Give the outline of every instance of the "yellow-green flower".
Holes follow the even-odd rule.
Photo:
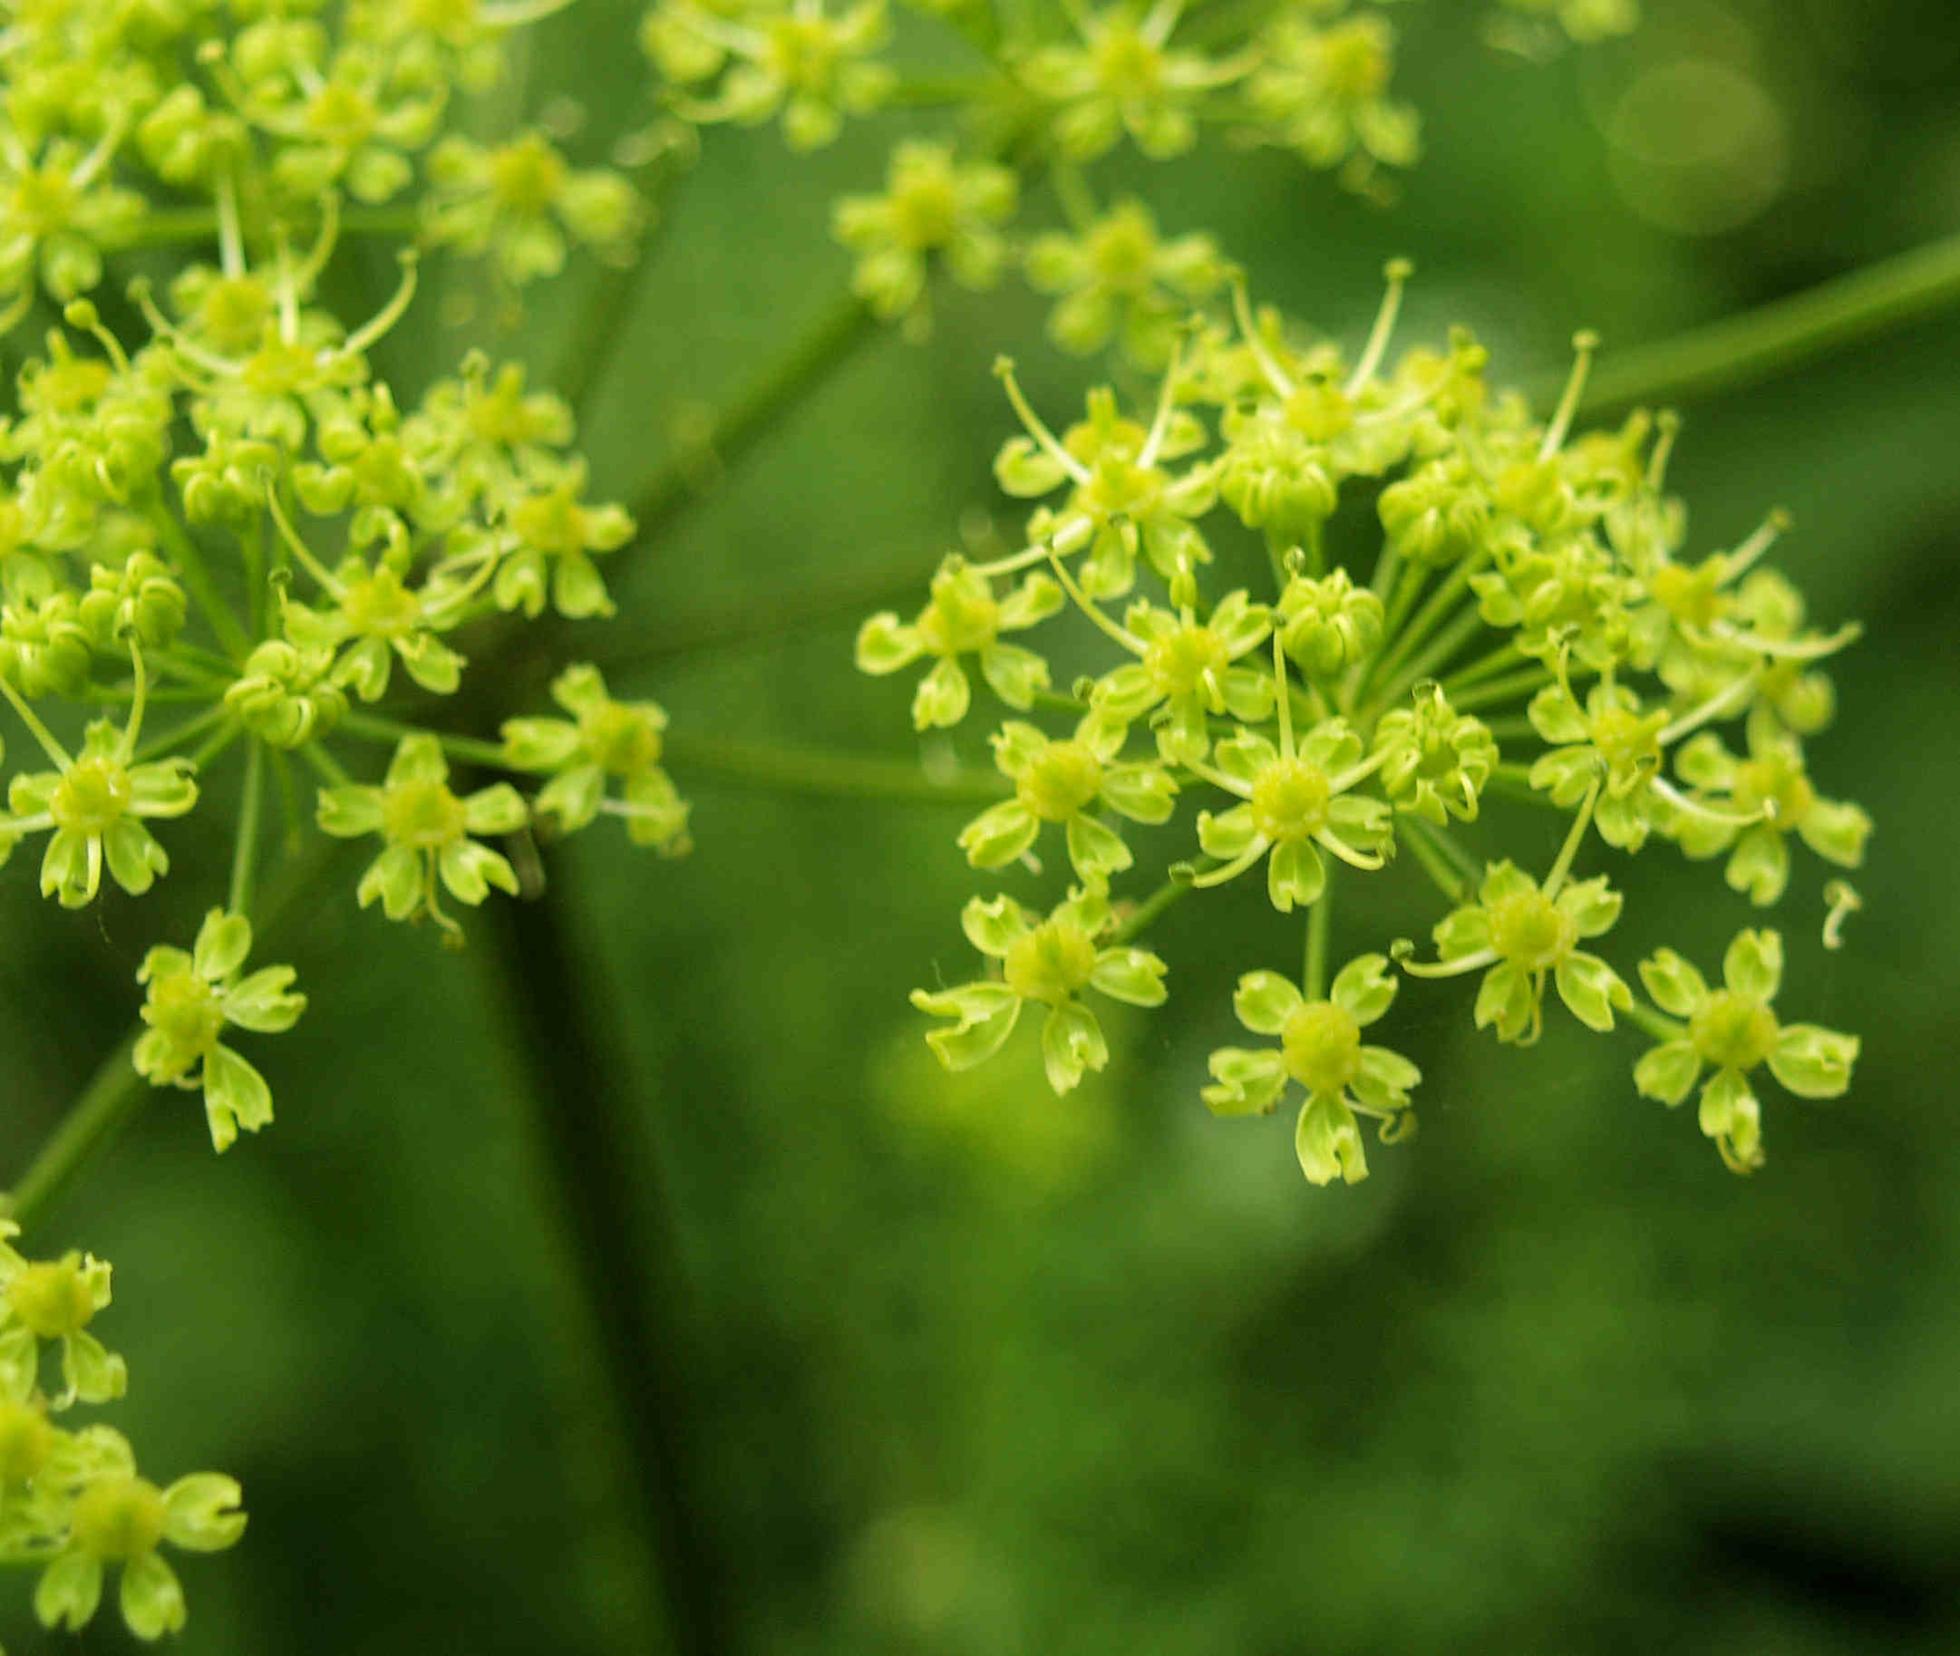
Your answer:
[[[1433,929],[1441,963],[1427,967],[1404,959],[1403,969],[1426,978],[1485,971],[1473,1013],[1478,1028],[1493,1027],[1499,1040],[1525,1045],[1536,1041],[1541,1033],[1544,990],[1551,979],[1568,1009],[1588,1027],[1603,1032],[1614,1027],[1614,1013],[1631,1007],[1631,991],[1605,959],[1577,947],[1581,941],[1602,935],[1616,922],[1624,902],[1603,876],[1566,884],[1560,868],[1541,885],[1507,859],[1488,868],[1474,902],[1457,908]]]
[[[71,757],[27,706],[12,685],[0,677],[0,688],[56,767],[53,771],[15,775],[8,788],[8,814],[0,817],[0,863],[20,836],[45,832],[51,835],[41,865],[40,890],[69,908],[87,906],[99,892],[104,866],[121,889],[139,896],[170,868],[169,857],[145,823],[181,817],[194,808],[199,795],[189,761],[179,757],[139,763],[135,757],[146,701],[146,680],[140,652],[131,647],[135,684],[127,726],[120,732],[106,719],[89,724],[79,753]]]
[[[925,295],[929,259],[942,257],[953,278],[968,288],[983,289],[994,284],[1006,260],[1007,245],[999,227],[1012,217],[1017,199],[1016,176],[1010,169],[991,162],[959,162],[946,145],[917,140],[901,143],[893,152],[884,194],[847,196],[837,203],[832,216],[835,237],[858,256],[852,287],[879,317],[889,320],[913,314]]]
[[[949,1069],[962,1070],[987,1060],[1005,1044],[1029,1002],[1047,1007],[1040,1040],[1048,1081],[1058,1095],[1076,1087],[1085,1071],[1100,1071],[1108,1061],[1108,1045],[1093,1011],[1080,998],[1089,989],[1129,1004],[1148,1007],[1164,1002],[1164,963],[1146,950],[1099,941],[1111,926],[1108,900],[1101,892],[1076,890],[1045,919],[1038,919],[1009,897],[971,899],[963,911],[961,924],[976,949],[998,963],[999,977],[937,991],[915,990],[910,998],[919,1011],[955,1021],[928,1034],[927,1042]]]
[[[990,578],[956,556],[946,560],[932,580],[928,602],[912,623],[903,623],[895,612],[882,612],[867,619],[857,637],[855,655],[858,670],[880,676],[897,672],[926,657],[934,658],[934,666],[919,683],[912,705],[913,723],[918,730],[956,726],[971,707],[971,683],[961,658],[974,657],[987,684],[1006,705],[1024,711],[1050,682],[1048,664],[1032,650],[1002,642],[1000,634],[1027,630],[1062,609],[1062,590],[1046,574],[1032,573],[1003,597],[997,597]]]
[[[440,908],[441,890],[470,907],[482,903],[492,886],[514,896],[520,885],[507,858],[469,836],[516,833],[530,820],[526,802],[509,783],[496,783],[460,799],[448,786],[449,768],[437,737],[422,732],[402,738],[381,786],[349,784],[320,790],[317,814],[322,831],[340,838],[380,834],[386,847],[361,877],[357,894],[363,909],[378,900],[389,920],[411,919],[425,913],[453,936],[457,926]]]
[[[75,1402],[104,1403],[124,1395],[128,1372],[122,1358],[108,1351],[88,1327],[96,1314],[111,1302],[111,1267],[92,1255],[72,1251],[55,1260],[28,1261],[9,1244],[19,1226],[0,1219],[0,1395],[24,1402],[39,1392],[43,1346],[59,1348],[62,1389],[51,1406],[64,1409]]]
[[[1278,1038],[1277,1047],[1218,1049],[1208,1059],[1213,1082],[1203,1090],[1204,1101],[1215,1115],[1234,1116],[1270,1113],[1293,1082],[1307,1094],[1296,1122],[1295,1145],[1301,1168],[1310,1182],[1323,1186],[1338,1178],[1352,1184],[1367,1176],[1367,1165],[1356,1113],[1378,1119],[1385,1140],[1407,1131],[1414,1119],[1406,1114],[1410,1092],[1422,1079],[1418,1067],[1388,1048],[1362,1044],[1361,1031],[1385,1015],[1399,988],[1382,954],[1355,958],[1335,976],[1326,998],[1310,999],[1288,979],[1268,970],[1242,975],[1233,1002],[1239,1021],[1252,1032]]]
[[[1638,1091],[1671,1107],[1679,1105],[1707,1071],[1714,1071],[1700,1089],[1699,1124],[1733,1171],[1747,1173],[1762,1164],[1760,1104],[1747,1077],[1763,1064],[1790,1093],[1809,1099],[1835,1098],[1847,1091],[1860,1049],[1859,1039],[1810,1024],[1781,1024],[1771,1008],[1783,978],[1783,940],[1774,930],[1744,930],[1730,944],[1723,962],[1723,987],[1712,990],[1698,970],[1675,951],[1664,948],[1640,964],[1641,979],[1661,1011],[1685,1022],[1638,1061],[1633,1072]]]
[[[137,975],[147,994],[140,1016],[147,1027],[134,1049],[134,1068],[153,1085],[202,1090],[213,1147],[221,1153],[233,1143],[239,1130],[255,1132],[272,1120],[271,1090],[256,1068],[221,1040],[229,1026],[267,1035],[290,1030],[306,1007],[306,996],[291,991],[296,974],[290,966],[271,966],[240,976],[252,944],[252,928],[245,916],[214,909],[207,914],[190,952],[165,945],[149,950]]]
[[[181,1585],[160,1550],[165,1543],[186,1551],[206,1552],[227,1549],[242,1536],[247,1516],[238,1508],[243,1493],[235,1480],[217,1473],[190,1474],[161,1489],[139,1476],[129,1444],[108,1428],[96,1426],[82,1432],[82,1470],[72,1490],[64,1543],[44,1567],[34,1594],[35,1614],[44,1627],[77,1631],[91,1622],[99,1605],[108,1567],[120,1567],[119,1605],[125,1625],[138,1637],[149,1641],[182,1629],[187,1612]]]
[[[432,190],[424,211],[430,240],[475,255],[492,253],[502,278],[516,286],[556,274],[564,267],[569,241],[591,247],[603,258],[619,259],[630,245],[644,209],[627,178],[608,169],[575,169],[541,132],[527,131],[502,144],[486,146],[459,135],[446,136],[430,154],[429,169]]]
[[[1220,291],[1229,269],[1212,237],[1200,233],[1164,239],[1148,206],[1134,198],[1122,200],[1074,232],[1051,232],[1033,239],[1023,256],[1027,277],[1034,289],[1058,297],[1048,319],[1048,335],[1063,349],[1086,357],[1119,337],[1126,355],[1141,367],[1157,371],[1169,362],[1178,329],[1193,307]]]
[[[1733,754],[1715,732],[1703,732],[1685,743],[1676,759],[1679,773],[1691,786],[1690,800],[1699,805],[1712,798],[1728,808],[1724,817],[1704,811],[1681,815],[1670,830],[1688,856],[1700,859],[1727,854],[1726,882],[1761,907],[1774,903],[1787,887],[1790,869],[1789,836],[1794,835],[1824,860],[1844,869],[1861,866],[1872,821],[1859,805],[1823,798],[1809,779],[1801,743],[1794,736],[1757,721],[1748,727],[1746,757]],[[1752,825],[1738,828],[1737,817]]]
[[[1074,872],[1091,885],[1105,884],[1110,876],[1131,866],[1133,856],[1118,833],[1091,813],[1102,805],[1135,822],[1157,824],[1169,819],[1178,788],[1162,765],[1119,761],[1128,731],[1090,716],[1066,739],[1051,738],[1031,724],[1010,720],[991,740],[998,768],[1016,784],[1014,797],[986,810],[964,828],[958,841],[973,866],[990,869],[1005,866],[1030,851],[1045,824],[1062,825]]]
[[[552,683],[551,696],[572,718],[520,718],[505,722],[502,733],[506,761],[512,768],[551,776],[534,803],[538,815],[550,818],[559,832],[569,834],[587,826],[603,813],[624,819],[630,841],[675,856],[688,849],[687,829],[689,810],[660,764],[668,714],[655,702],[618,702],[609,695],[599,669],[582,663],[568,668]],[[617,782],[619,797],[609,797],[608,787]]]

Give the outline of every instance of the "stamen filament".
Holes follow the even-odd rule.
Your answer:
[[[1181,361],[1183,342],[1181,336],[1174,342],[1169,362],[1164,372],[1157,409],[1145,443],[1138,457],[1138,466],[1147,469],[1154,467],[1167,437],[1175,405],[1175,384]]]
[[[1233,310],[1238,326],[1252,356],[1271,387],[1281,398],[1290,397],[1296,389],[1294,383],[1268,351],[1251,311],[1248,291],[1242,274],[1234,274],[1231,285]]]
[[[1027,401],[1018,383],[1012,360],[1003,356],[996,360],[994,371],[1002,381],[1011,405],[1026,430],[1040,448],[1078,484],[1087,484],[1091,477],[1089,470],[1064,447]]]
[[[1414,268],[1408,259],[1394,259],[1387,264],[1384,271],[1387,287],[1362,355],[1344,389],[1348,396],[1354,397],[1372,380],[1385,354],[1398,318],[1404,290]]]
[[[1541,444],[1539,455],[1541,461],[1549,460],[1559,451],[1576,416],[1599,341],[1597,334],[1587,329],[1575,335],[1572,343],[1576,357],[1560,402]]]

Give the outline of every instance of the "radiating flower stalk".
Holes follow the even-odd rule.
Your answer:
[[[1871,821],[1812,782],[1807,758],[1836,707],[1823,664],[1858,633],[1810,627],[1795,588],[1767,562],[1787,524],[1779,513],[1726,549],[1695,555],[1665,477],[1679,422],[1638,412],[1615,430],[1575,429],[1596,341],[1581,335],[1565,395],[1545,419],[1488,380],[1486,353],[1467,331],[1399,353],[1393,341],[1408,265],[1395,263],[1375,325],[1356,355],[1234,295],[1229,314],[1194,314],[1173,346],[1152,405],[1129,412],[1112,388],[1091,390],[1081,419],[1051,426],[1000,366],[1019,426],[995,461],[1002,489],[1034,504],[1023,548],[985,562],[949,556],[917,616],[874,615],[859,633],[858,666],[875,675],[927,671],[913,699],[919,729],[961,726],[975,699],[966,663],[1009,715],[990,741],[1014,795],[971,821],[957,841],[975,869],[1067,884],[1048,920],[1010,894],[975,896],[963,924],[990,966],[969,982],[913,995],[942,1024],[927,1039],[951,1068],[980,1064],[1008,1043],[1028,1002],[1047,1006],[1041,1046],[1058,1093],[1109,1061],[1089,991],[1152,1007],[1166,999],[1167,964],[1137,938],[1170,901],[1263,878],[1263,907],[1305,919],[1301,976],[1254,963],[1270,927],[1247,924],[1248,967],[1232,1001],[1242,1026],[1278,1045],[1218,1049],[1203,1100],[1218,1115],[1266,1114],[1297,1087],[1296,1154],[1314,1184],[1364,1177],[1363,1117],[1391,1140],[1411,1130],[1419,1071],[1389,1046],[1363,1043],[1391,1013],[1399,979],[1477,978],[1470,1020],[1505,1044],[1531,1045],[1556,1007],[1591,1032],[1632,1020],[1659,1042],[1633,1071],[1640,1093],[1675,1106],[1700,1083],[1699,1125],[1738,1172],[1761,1164],[1760,1068],[1801,1098],[1837,1097],[1849,1086],[1858,1040],[1772,1013],[1784,956],[1778,932],[1744,929],[1730,948],[1720,990],[1666,948],[1625,974],[1604,953],[1623,918],[1616,862],[1633,854],[1721,866],[1722,884],[1756,910],[1820,883],[1826,947],[1858,900],[1836,871],[1861,865]],[[1409,939],[1380,938],[1333,972],[1335,887],[1404,876],[1441,893],[1432,954]],[[1492,796],[1531,802],[1565,823],[1558,839],[1534,834],[1532,813],[1485,813]]]
[[[274,1119],[268,1052],[308,1007],[292,966],[253,958],[262,862],[307,836],[369,837],[376,855],[345,898],[460,941],[459,912],[519,888],[511,844],[615,820],[629,842],[669,855],[687,849],[688,810],[662,768],[663,709],[613,696],[595,667],[561,662],[550,708],[474,737],[455,728],[501,697],[465,697],[481,661],[548,614],[571,622],[612,612],[603,562],[635,533],[625,509],[591,500],[567,405],[478,353],[410,397],[377,375],[371,353],[417,306],[421,259],[432,249],[488,259],[507,288],[559,271],[574,245],[621,257],[643,213],[636,187],[615,169],[575,167],[538,131],[482,143],[445,128],[503,70],[508,36],[557,7],[504,0],[455,9],[355,3],[291,16],[254,5],[136,7],[89,0],[17,9],[0,40],[0,318],[29,344],[0,433],[0,715],[0,858],[36,856],[40,897],[72,910],[130,898],[152,915],[190,846],[230,846],[228,882],[193,899],[191,929],[157,919],[131,991],[130,1083],[193,1094],[219,1153]],[[81,1253],[33,1261],[16,1252],[0,1231],[0,1561],[39,1570],[33,1608],[47,1627],[83,1628],[111,1583],[129,1629],[149,1639],[184,1625],[185,1599],[162,1550],[228,1547],[244,1527],[237,1484],[212,1474],[152,1485],[112,1426],[73,1425],[69,1410],[119,1398],[125,1371],[90,1329],[109,1297],[109,1266]],[[324,280],[347,239],[396,241],[399,283],[372,316],[346,318],[321,303]]]

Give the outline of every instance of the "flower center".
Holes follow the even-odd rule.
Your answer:
[[[523,543],[546,554],[569,556],[584,549],[584,536],[580,513],[569,491],[557,488],[548,494],[525,498],[512,509],[510,520],[512,529]]]
[[[1330,780],[1321,768],[1297,757],[1280,760],[1264,768],[1254,780],[1251,807],[1258,833],[1275,842],[1293,842],[1307,839],[1326,826],[1332,791]]]
[[[1738,768],[1732,795],[1737,808],[1744,813],[1758,812],[1768,802],[1775,807],[1774,826],[1786,831],[1795,829],[1809,813],[1815,801],[1815,791],[1800,767],[1781,754],[1765,758],[1745,761]]]
[[[33,400],[37,408],[56,413],[73,413],[91,406],[106,392],[111,382],[112,373],[107,363],[95,358],[70,358],[47,365],[32,381]]]
[[[1101,451],[1094,461],[1091,479],[1081,492],[1082,503],[1091,512],[1104,517],[1123,515],[1139,518],[1151,515],[1163,492],[1163,478],[1154,467],[1139,465],[1128,448],[1110,447]]]
[[[900,242],[913,249],[924,250],[942,247],[952,240],[958,224],[958,197],[950,170],[936,165],[927,170],[923,168],[906,178],[892,197],[894,228]]]
[[[1142,663],[1163,695],[1186,695],[1201,687],[1212,691],[1229,665],[1230,655],[1224,640],[1210,628],[1187,624],[1149,646]]]
[[[627,776],[643,772],[659,762],[663,748],[662,734],[648,717],[632,708],[615,702],[607,702],[578,718],[581,742],[591,759],[612,775]]]
[[[214,279],[201,296],[196,311],[196,329],[221,351],[243,353],[257,343],[273,314],[273,297],[262,280],[248,275]]]
[[[928,650],[935,655],[946,656],[976,652],[993,644],[999,629],[999,606],[982,582],[941,575],[933,580],[930,601],[919,622],[919,630]]]
[[[57,827],[89,838],[100,837],[128,812],[132,792],[128,772],[119,760],[107,757],[84,757],[65,770],[50,800],[50,813]]]
[[[144,1011],[145,1021],[165,1036],[180,1053],[202,1057],[215,1045],[225,1023],[221,1002],[213,988],[193,971],[179,971],[160,978],[152,985]]]
[[[19,232],[39,239],[52,236],[67,228],[72,220],[80,198],[66,172],[50,169],[25,172],[19,176],[12,192],[12,217]]]
[[[1349,399],[1338,387],[1322,382],[1309,382],[1295,390],[1286,401],[1285,413],[1288,424],[1311,442],[1322,443],[1331,442],[1349,430],[1354,421],[1354,409]]]
[[[420,619],[420,604],[394,571],[384,566],[372,575],[349,581],[341,607],[355,630],[366,637],[399,638],[414,631]]]
[[[17,1487],[32,1480],[46,1463],[55,1445],[55,1431],[39,1409],[28,1403],[8,1401],[0,1404],[0,1487]]]
[[[1280,1036],[1287,1072],[1312,1093],[1339,1093],[1352,1080],[1360,1067],[1360,1028],[1348,1011],[1326,1000],[1303,1004],[1287,1017]]]
[[[374,101],[358,89],[341,81],[323,86],[310,102],[306,112],[306,124],[313,135],[326,143],[348,150],[354,149],[366,142],[378,122],[379,114]]]
[[[1121,292],[1136,293],[1147,287],[1156,250],[1156,241],[1147,223],[1134,213],[1118,212],[1096,227],[1088,242],[1089,261],[1097,276],[1105,286]]]
[[[1770,1008],[1763,1001],[1725,989],[1714,992],[1695,1012],[1690,1020],[1689,1037],[1697,1052],[1707,1062],[1718,1067],[1747,1071],[1762,1063],[1774,1048],[1779,1028]]]
[[[162,1492],[145,1480],[131,1476],[101,1478],[85,1489],[75,1503],[71,1523],[74,1542],[86,1552],[103,1561],[126,1561],[152,1553],[162,1539],[167,1525],[167,1510]]]
[[[1321,68],[1328,91],[1338,100],[1359,103],[1379,95],[1389,79],[1390,64],[1377,31],[1363,21],[1355,21],[1328,31],[1321,43]]]
[[[1066,1000],[1088,983],[1098,953],[1092,940],[1078,923],[1068,920],[1050,920],[1022,935],[1010,945],[1004,964],[1005,983],[1021,998],[1056,1004]]]
[[[420,850],[440,849],[461,839],[465,831],[464,807],[445,783],[429,780],[410,780],[392,784],[383,791],[382,809],[384,834],[390,843]]]
[[[830,21],[819,17],[781,17],[769,25],[767,63],[787,85],[807,91],[820,90],[830,77],[839,55],[834,27]]]
[[[499,206],[514,214],[533,216],[543,214],[556,201],[564,183],[566,169],[563,161],[540,138],[527,137],[493,151],[489,165],[490,190]]]
[[[1100,789],[1102,766],[1094,753],[1080,741],[1070,740],[1050,742],[1017,781],[1017,792],[1022,803],[1038,817],[1047,822],[1063,822],[1076,815],[1096,797]]]
[[[95,1313],[94,1294],[80,1266],[70,1259],[29,1264],[11,1279],[6,1288],[8,1302],[21,1323],[39,1339],[53,1339],[78,1332],[87,1325]]]
[[[249,389],[262,395],[278,396],[291,394],[314,385],[320,378],[318,353],[310,347],[268,336],[245,362],[242,378]]]
[[[1706,565],[1693,569],[1674,564],[1664,564],[1650,577],[1650,588],[1654,597],[1676,621],[1684,625],[1707,628],[1720,618],[1723,606],[1719,584],[1719,569]]]
[[[1536,972],[1554,966],[1569,954],[1577,941],[1577,925],[1543,892],[1535,890],[1515,893],[1499,900],[1489,911],[1492,946],[1504,960]]]
[[[1095,72],[1101,89],[1109,96],[1124,99],[1149,97],[1160,89],[1164,79],[1164,52],[1132,24],[1118,24],[1105,30],[1095,44],[1093,54]]]
[[[1618,776],[1640,768],[1657,768],[1660,760],[1659,732],[1664,716],[1639,715],[1625,709],[1611,708],[1589,719],[1591,743]]]

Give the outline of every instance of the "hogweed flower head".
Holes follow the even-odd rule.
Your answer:
[[[1809,783],[1804,745],[1823,735],[1834,703],[1815,666],[1856,636],[1810,628],[1788,579],[1765,566],[1785,523],[1776,515],[1728,552],[1686,557],[1684,512],[1664,484],[1678,421],[1641,415],[1600,433],[1578,421],[1596,340],[1581,334],[1565,391],[1545,415],[1488,383],[1487,353],[1461,328],[1437,348],[1395,344],[1407,265],[1395,264],[1372,327],[1356,347],[1304,334],[1233,286],[1229,311],[1181,329],[1148,410],[1130,414],[1111,387],[1093,388],[1077,425],[1050,428],[1003,366],[1008,401],[1020,426],[995,459],[1003,491],[1035,503],[1020,551],[943,570],[918,624],[876,616],[859,637],[860,666],[885,673],[933,654],[948,685],[960,654],[987,648],[1010,601],[1031,630],[1073,615],[1070,659],[1094,652],[1065,695],[1040,673],[985,676],[1008,716],[990,740],[1014,793],[967,824],[958,840],[972,865],[1050,878],[1037,853],[1048,825],[1061,825],[1075,891],[1046,920],[1004,895],[968,905],[968,936],[1001,964],[986,980],[913,997],[947,1024],[928,1038],[947,1063],[966,1068],[1000,1049],[1029,999],[1054,1008],[1051,1077],[1061,1088],[1102,1053],[1076,1009],[1107,958],[1175,902],[1196,903],[1264,862],[1270,907],[1304,917],[1307,969],[1298,988],[1266,971],[1242,979],[1241,1020],[1279,1046],[1218,1051],[1205,1101],[1221,1113],[1263,1112],[1295,1081],[1308,1093],[1295,1133],[1303,1169],[1317,1183],[1361,1176],[1360,1114],[1402,1124],[1415,1065],[1358,1034],[1391,1006],[1387,960],[1417,979],[1478,978],[1468,1019],[1516,1047],[1538,1039],[1551,991],[1585,1030],[1681,1028],[1641,1070],[1644,1089],[1714,1065],[1709,1127],[1738,1167],[1753,1161],[1751,1114],[1734,1079],[1775,1055],[1813,1089],[1849,1078],[1848,1038],[1792,1033],[1735,1000],[1646,1005],[1607,955],[1625,903],[1602,854],[1729,859],[1729,884],[1767,903],[1788,883],[1791,834],[1843,868],[1861,862],[1870,822]],[[1431,961],[1400,941],[1326,981],[1336,891],[1356,875],[1432,884],[1444,900]],[[976,699],[963,671],[916,722],[952,726]],[[1563,831],[1540,838],[1514,814],[1486,810],[1492,795],[1532,802]],[[1273,574],[1269,594],[1244,582],[1242,554],[1263,542]],[[1828,943],[1852,902],[1833,895]]]

